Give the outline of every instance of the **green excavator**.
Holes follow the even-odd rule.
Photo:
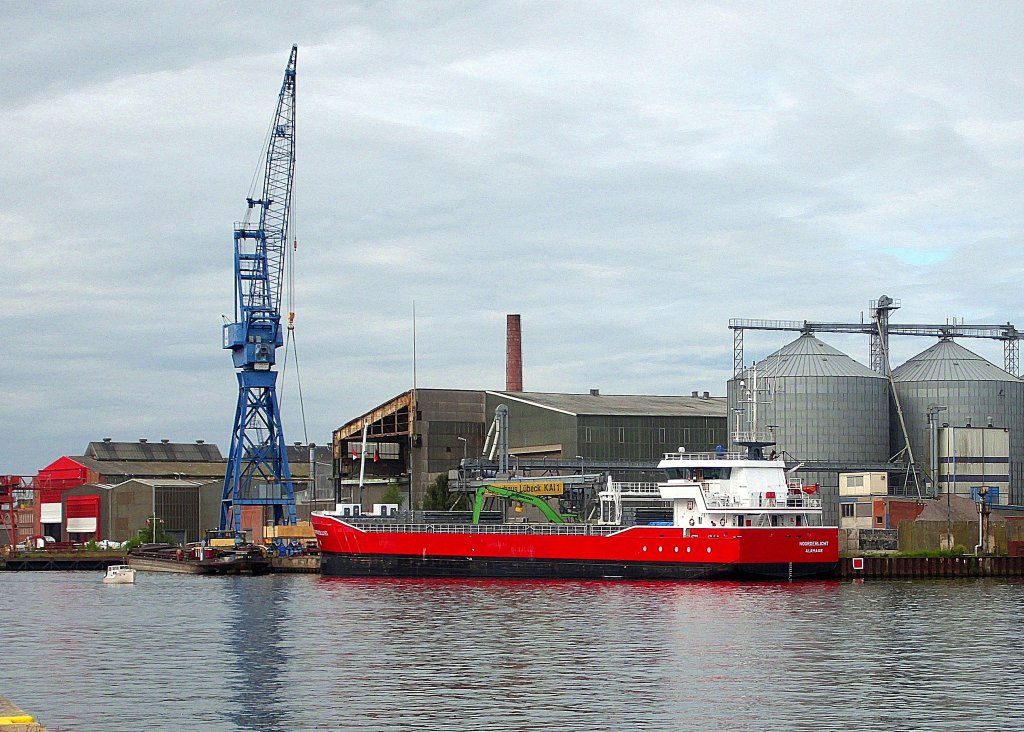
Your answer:
[[[474,504],[472,522],[478,525],[480,516],[486,497],[490,495],[532,505],[538,508],[550,522],[562,524],[566,522],[567,517],[560,514],[551,508],[543,498],[538,496],[492,485],[484,485],[477,488]]]

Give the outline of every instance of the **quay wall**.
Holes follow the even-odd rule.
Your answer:
[[[908,557],[890,556],[842,557],[836,570],[835,576],[846,579],[1007,577],[1024,577],[1024,547],[1013,546],[1022,554],[1017,556]],[[88,559],[33,558],[29,559],[7,559],[6,566],[0,561],[0,570],[34,571],[102,570],[109,564],[125,563],[123,559],[109,558],[101,560]],[[320,557],[315,556],[273,558],[271,571],[278,573],[319,573]]]
[[[271,571],[275,573],[320,573],[320,555],[305,555],[307,556],[285,557],[273,557],[271,560]]]
[[[45,555],[19,556],[15,555],[0,561],[0,570],[13,571],[105,571],[108,566],[126,563],[124,557],[73,557],[49,556]]]
[[[104,571],[108,566],[126,563],[126,556],[104,557],[61,557],[41,555],[16,556],[0,559],[0,571]],[[294,557],[271,558],[271,571],[277,573],[320,573],[320,558],[318,554]]]
[[[1024,577],[1024,556],[961,556],[957,557],[842,557],[837,570],[837,575],[842,578],[859,579],[923,578]]]

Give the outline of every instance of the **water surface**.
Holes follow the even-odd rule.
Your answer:
[[[1017,688],[1024,679],[1024,644],[1020,634],[1024,583],[996,580],[772,583],[665,583],[609,581],[376,580],[323,578],[317,576],[217,577],[140,573],[136,585],[102,585],[99,573],[0,572],[0,613],[5,665],[0,691],[57,732],[302,730],[1004,730],[1020,728],[1024,705]]]

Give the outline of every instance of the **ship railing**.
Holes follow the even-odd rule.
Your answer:
[[[775,444],[772,434],[766,431],[756,430],[748,431],[734,431],[731,436],[732,441],[737,444],[752,443],[765,443],[769,445]]]
[[[654,482],[609,482],[609,492],[624,495],[641,495],[660,496],[660,488],[658,483]]]
[[[759,492],[752,494],[748,500],[725,494],[704,492],[705,505],[710,509],[731,509],[778,508],[818,510],[823,506],[821,496],[804,493],[802,490],[784,489]]]
[[[820,496],[808,494],[800,490],[791,489],[787,491],[766,491],[752,495],[752,504],[756,504],[756,507],[775,508],[822,509],[822,500]]]
[[[451,524],[397,523],[381,524],[359,524],[358,529],[373,533],[448,533],[465,534],[540,535],[588,536],[608,535],[627,527],[616,525],[580,524]]]
[[[695,460],[702,461],[725,460],[742,460],[747,458],[747,453],[744,451],[730,451],[721,453],[713,452],[694,453],[685,452],[663,453],[663,460]]]
[[[745,506],[744,502],[733,496],[720,494],[712,494],[705,492],[704,495],[705,505],[709,508],[737,508]]]

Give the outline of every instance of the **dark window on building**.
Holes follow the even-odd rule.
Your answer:
[[[842,503],[841,506],[841,513],[842,517],[847,518],[854,517],[854,503]]]
[[[625,432],[623,427],[619,427],[618,430],[618,442],[620,443],[624,443],[625,441]]]
[[[591,428],[587,425],[584,429],[584,443],[591,443],[592,439]]]

